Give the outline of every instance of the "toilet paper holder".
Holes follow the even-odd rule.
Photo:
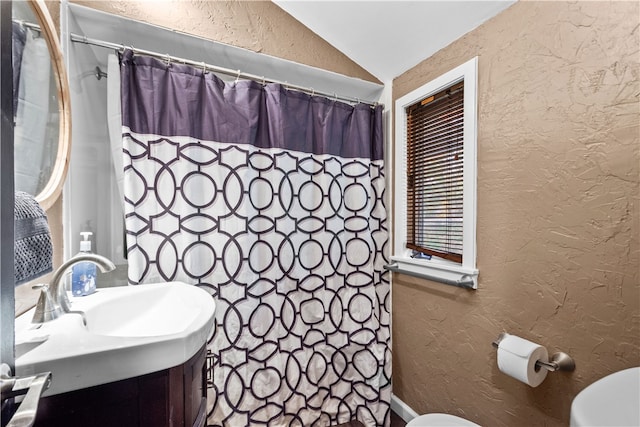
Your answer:
[[[539,360],[536,361],[536,369],[540,369],[543,368],[551,372],[560,371],[575,371],[575,363],[573,359],[567,354],[563,352],[556,352],[551,356],[549,361],[547,362]],[[492,347],[498,348],[500,343],[505,336],[505,333],[501,333],[496,340],[492,342]]]

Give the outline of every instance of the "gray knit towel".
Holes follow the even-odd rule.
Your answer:
[[[14,255],[15,285],[26,283],[52,271],[52,259],[53,251],[50,233],[46,214],[42,208],[32,196],[24,192],[16,192],[14,202]]]

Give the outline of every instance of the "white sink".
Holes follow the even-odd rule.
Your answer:
[[[618,427],[627,426],[640,426],[640,366],[613,373],[593,383],[580,392],[573,401],[571,406],[570,427],[598,426],[614,426]]]
[[[88,332],[101,335],[128,337],[144,337],[176,334],[186,330],[199,315],[202,302],[200,298],[204,292],[197,287],[185,285],[163,286],[143,286],[127,287],[128,292],[103,292],[100,303],[84,309]],[[73,309],[79,308],[82,304],[74,304]],[[207,294],[208,300],[212,298]]]
[[[51,370],[53,378],[51,386],[43,395],[48,396],[142,375],[170,368],[184,363],[200,349],[213,334],[215,303],[207,292],[197,287],[178,282],[99,289],[95,294],[71,299],[71,310],[85,313],[68,313],[55,320],[38,325],[31,324],[34,308],[16,319],[16,371],[18,375],[29,375]]]

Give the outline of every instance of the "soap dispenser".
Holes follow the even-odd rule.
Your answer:
[[[87,261],[76,264],[72,267],[72,296],[86,296],[96,291],[96,274],[97,272],[95,264]],[[90,232],[81,232],[83,239],[80,243],[80,251],[77,256],[84,254],[91,253],[91,240],[88,238],[94,233]]]

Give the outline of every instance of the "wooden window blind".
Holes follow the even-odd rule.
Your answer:
[[[429,255],[433,255],[456,262],[461,263],[463,250],[463,109],[463,81],[433,95],[428,97],[406,108],[407,127],[407,248]]]

